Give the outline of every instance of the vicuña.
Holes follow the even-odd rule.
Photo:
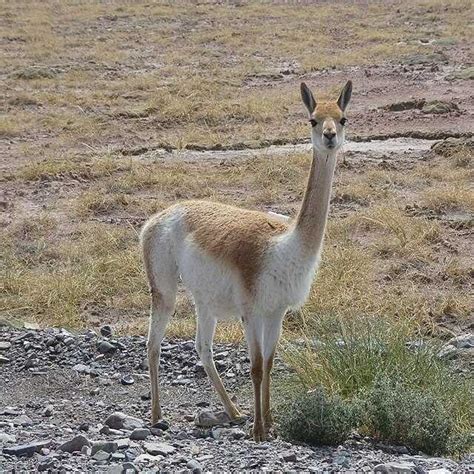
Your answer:
[[[187,201],[176,204],[150,218],[142,230],[141,240],[144,262],[151,293],[151,311],[148,340],[148,354],[151,383],[152,423],[157,422],[161,417],[159,379],[160,348],[167,324],[174,311],[178,283],[179,279],[193,296],[197,315],[196,348],[206,372],[211,380],[231,420],[241,419],[242,415],[227,393],[213,361],[213,338],[218,320],[233,318],[241,320],[248,346],[254,395],[254,412],[253,437],[255,441],[264,441],[272,424],[270,404],[270,378],[276,346],[281,332],[283,318],[288,309],[300,307],[307,299],[320,259],[338,150],[343,146],[346,119],[345,114],[351,95],[352,83],[348,81],[336,101],[316,101],[311,91],[305,84],[301,83],[301,95],[310,117],[313,156],[305,193],[298,216],[292,221],[282,216],[205,201]]]

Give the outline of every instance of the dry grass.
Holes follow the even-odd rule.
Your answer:
[[[294,215],[303,193],[309,161],[308,154],[273,155],[258,152],[255,157],[224,161],[193,161],[133,160],[110,155],[98,156],[86,161],[58,159],[47,160],[21,168],[9,178],[11,185],[66,184],[71,191],[51,203],[39,217],[19,218],[4,231],[6,272],[4,276],[4,313],[11,318],[35,319],[41,323],[74,326],[93,326],[109,321],[125,332],[146,330],[148,295],[138,249],[137,227],[151,214],[180,199],[197,198],[212,199]],[[412,216],[399,206],[408,192],[413,203],[422,202],[432,185],[432,178],[426,181],[426,164],[422,162],[414,166],[409,179],[397,170],[381,171],[357,161],[367,172],[355,174],[348,168],[338,168],[336,189],[358,188],[361,196],[352,196],[340,204],[337,192],[334,200],[322,265],[309,302],[303,310],[290,316],[286,323],[287,334],[299,333],[302,323],[309,318],[334,316],[349,317],[360,314],[415,320],[430,332],[436,332],[436,322],[446,317],[457,320],[461,324],[469,317],[471,306],[468,289],[471,273],[469,264],[461,251],[468,242],[442,220],[430,220],[422,215]],[[177,311],[169,334],[191,338],[195,327],[192,307],[183,292],[179,297]],[[239,326],[230,324],[218,329],[217,338],[236,341],[242,336]],[[431,177],[455,169],[440,156],[430,161]],[[467,186],[468,177],[465,172],[459,186]],[[461,252],[458,258],[451,252],[457,245]]]
[[[311,4],[299,6],[276,4],[269,10],[268,5],[251,2],[238,5],[217,5],[182,2],[165,5],[154,3],[105,4],[65,2],[58,7],[57,2],[17,2],[5,4],[2,28],[5,39],[2,69],[8,107],[0,124],[0,136],[29,138],[41,136],[43,141],[61,141],[64,149],[83,145],[102,146],[106,143],[140,143],[144,141],[162,141],[181,148],[191,143],[213,144],[286,137],[304,137],[306,133],[295,86],[283,79],[323,69],[399,61],[414,53],[430,54],[436,49],[430,44],[421,46],[419,39],[427,36],[461,43],[468,40],[468,1],[458,0],[447,5],[435,0],[412,2],[400,1],[397,11],[379,2],[363,5],[339,2],[336,9],[331,4]],[[266,86],[269,77],[274,79],[271,86]]]

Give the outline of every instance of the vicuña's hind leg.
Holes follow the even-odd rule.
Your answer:
[[[226,412],[232,420],[236,420],[242,417],[241,413],[231,400],[226,390],[216,369],[213,357],[212,343],[215,331],[216,323],[216,319],[207,315],[198,309],[198,315],[196,341],[196,349],[203,364],[204,368],[219,396],[224,406]]]
[[[175,293],[171,296],[165,297],[157,290],[152,290],[152,303],[149,328],[148,341],[148,357],[151,386],[152,423],[156,423],[162,417],[160,401],[159,380],[159,369],[161,349],[161,343],[164,337],[167,324],[174,311],[174,303]]]

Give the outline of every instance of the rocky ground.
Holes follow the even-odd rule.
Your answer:
[[[0,443],[3,449],[0,458],[1,472],[107,472],[114,473],[148,471],[195,472],[256,470],[330,472],[410,472],[435,474],[472,471],[474,464],[469,456],[457,462],[447,459],[428,457],[401,447],[377,445],[356,435],[342,446],[319,448],[287,443],[278,438],[256,445],[249,436],[251,419],[239,427],[229,425],[222,413],[197,358],[192,341],[166,341],[163,347],[162,372],[163,402],[166,420],[153,427],[149,425],[150,398],[144,337],[114,337],[108,326],[102,327],[100,335],[91,331],[75,335],[63,329],[38,330],[35,326],[19,329],[4,326],[0,335]],[[250,390],[248,373],[249,365],[245,347],[219,344],[215,351],[216,363],[229,389],[235,392],[244,411],[249,412]],[[287,370],[280,361],[276,368],[276,376]]]

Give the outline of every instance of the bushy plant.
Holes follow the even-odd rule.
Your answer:
[[[330,445],[342,443],[359,422],[359,408],[356,403],[345,401],[336,395],[327,395],[321,388],[306,392],[301,392],[289,403],[285,405],[278,411],[282,414],[279,420],[282,437],[287,439],[304,442],[314,445]]]
[[[380,377],[367,395],[365,402],[367,426],[370,434],[388,443],[403,444],[432,455],[450,452],[462,452],[469,448],[470,438],[468,434],[458,433],[455,416],[448,401],[438,393],[432,390],[409,386],[401,382],[388,377]]]
[[[306,327],[307,344],[300,345],[290,344],[285,356],[300,380],[292,385],[294,404],[282,418],[283,431],[286,436],[315,444],[336,443],[344,439],[348,432],[340,427],[344,423],[334,414],[325,414],[324,423],[312,421],[314,406],[324,405],[324,400],[337,400],[337,413],[342,413],[342,408],[351,414],[359,410],[362,402],[364,417],[359,419],[358,429],[375,438],[432,454],[459,454],[469,449],[469,433],[472,422],[472,382],[453,372],[447,362],[438,358],[439,344],[420,338],[420,334],[408,324],[390,320],[358,317],[348,320],[335,319],[317,322]],[[311,402],[308,395],[300,396],[301,386],[305,391],[321,386],[325,395]],[[338,432],[339,436],[325,438],[325,433]]]

